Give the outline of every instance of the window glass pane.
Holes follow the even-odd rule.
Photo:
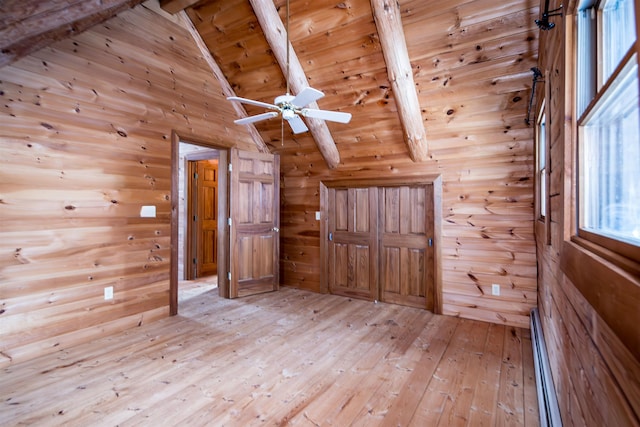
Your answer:
[[[602,54],[603,76],[603,83],[609,78],[626,53],[632,45],[636,38],[633,0],[607,0],[602,9],[602,22],[603,50]]]
[[[594,9],[588,8],[577,13],[577,42],[577,111],[580,117],[596,94],[596,52],[595,48],[596,44],[596,15]]]
[[[544,114],[540,117],[540,121],[538,131],[538,147],[539,165],[539,169],[543,169],[546,165],[546,118]]]
[[[538,144],[537,148],[538,154],[538,160],[539,198],[539,210],[538,214],[540,218],[546,215],[546,147],[547,144],[546,139],[546,114],[542,113],[539,118],[537,134],[538,140]]]
[[[640,127],[638,98],[637,62],[635,58],[617,77],[616,82],[602,98],[584,125],[581,149],[582,162],[580,166],[582,179],[580,183],[581,227],[587,230],[636,244],[640,244],[640,142],[639,131]]]

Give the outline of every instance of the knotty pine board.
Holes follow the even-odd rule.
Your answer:
[[[213,141],[232,141],[241,148],[256,151],[246,130],[231,123],[235,114],[187,31],[141,5],[87,31],[52,45],[0,70],[1,111],[0,118],[0,183],[2,225],[0,229],[0,363],[4,365],[42,355],[168,316],[169,297],[171,153],[170,138],[172,130]],[[138,218],[141,205],[156,205],[157,218]],[[105,286],[114,286],[114,300],[105,301],[102,293]]]
[[[564,109],[571,103],[566,98],[568,85],[574,84],[572,74],[565,75],[567,67],[575,66],[565,56],[570,47],[566,42],[567,20],[575,18],[571,15],[574,2],[563,9],[564,17],[553,19],[557,27],[552,31],[543,33],[540,40],[540,58],[538,66],[545,75],[545,83],[541,85],[536,97],[537,109],[546,92],[551,94],[551,99],[547,101],[547,118],[550,129],[550,154],[547,160],[550,172],[551,202],[550,245],[546,244],[546,231],[541,223],[536,228],[539,279],[538,296],[542,326],[549,356],[549,360],[564,426],[603,425],[640,426],[640,364],[637,347],[633,353],[581,293],[578,286],[563,271],[560,261],[566,237],[571,233],[572,195],[567,193],[570,188],[567,183],[571,173],[572,142],[569,134],[571,112]],[[637,324],[624,309],[612,303],[612,308],[623,327],[637,334]],[[588,272],[595,268],[590,261],[579,267]],[[551,1],[550,9],[560,6],[560,1]]]
[[[220,299],[215,288],[207,287],[181,296],[181,315],[164,319],[3,369],[3,386],[0,390],[0,424],[76,423],[83,425],[127,425],[167,423],[173,425],[324,424],[370,426],[397,424],[419,426],[422,413],[431,414],[434,426],[446,426],[466,420],[476,420],[493,424],[500,419],[511,425],[537,425],[537,405],[526,397],[535,391],[535,384],[524,380],[534,374],[528,331],[517,328],[438,315],[412,308],[325,295],[288,288],[277,292],[235,300]]]

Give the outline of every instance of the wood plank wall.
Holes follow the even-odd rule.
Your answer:
[[[0,70],[0,335],[0,365],[23,360],[162,317],[169,314],[169,295],[171,131],[197,136],[201,140],[230,140],[247,150],[256,150],[246,130],[231,123],[235,115],[187,31],[141,5],[85,32],[50,46]],[[138,218],[141,205],[156,205],[157,218]],[[114,300],[105,302],[102,289],[114,286]]]
[[[571,74],[566,76],[566,68],[572,65],[572,55],[565,41],[572,33],[567,27],[567,19],[572,19],[570,14],[569,18],[551,18],[557,28],[543,32],[540,41],[540,70],[546,74],[544,83],[540,85],[536,95],[538,105],[547,93],[547,116],[550,129],[550,153],[547,159],[550,171],[549,186],[550,201],[549,240],[543,222],[537,222],[536,227],[538,262],[538,299],[544,334],[564,426],[635,426],[640,425],[640,361],[631,352],[564,273],[560,261],[564,241],[570,234],[570,179],[572,147],[570,127],[571,123],[570,99],[566,96],[565,88],[573,84]],[[638,333],[638,326],[621,310],[618,314],[619,320]],[[571,11],[576,2],[567,2],[564,9],[565,14]],[[551,1],[551,9],[559,7],[561,0]],[[580,267],[587,271],[594,266],[585,264]]]
[[[168,297],[170,129],[204,138],[236,139],[240,148],[253,149],[248,133],[231,122],[235,116],[185,30],[140,6],[96,28],[40,51],[0,71],[2,106],[0,143],[2,168],[0,307],[2,363],[23,359],[167,314]],[[445,314],[527,327],[529,309],[536,305],[536,263],[533,233],[533,157],[532,130],[523,124],[531,81],[529,68],[537,62],[537,5],[511,0],[496,7],[492,0],[402,1],[403,20],[429,141],[431,160],[420,164],[410,162],[401,131],[367,0],[350,0],[347,9],[323,3],[292,2],[293,16],[303,8],[319,7],[313,21],[296,21],[292,28],[294,48],[303,41],[316,49],[303,61],[312,84],[330,94],[321,107],[353,111],[354,119],[349,126],[330,124],[343,161],[337,170],[329,172],[311,138],[305,135],[281,143],[279,123],[267,123],[260,129],[273,151],[281,154],[282,284],[319,291],[319,225],[314,216],[319,207],[319,181],[331,178],[442,174],[443,180],[443,298]],[[237,62],[221,62],[247,81],[234,87],[259,94],[269,80],[241,74],[254,55],[240,55]],[[360,29],[337,28],[332,13],[349,13]],[[145,203],[158,206],[158,219],[138,219],[139,208]],[[114,302],[103,301],[103,287],[115,286]],[[502,284],[502,296],[491,297],[491,283]],[[238,10],[230,5],[229,16],[237,16]],[[360,57],[347,56],[350,49]]]
[[[441,248],[443,261],[443,309],[445,314],[528,328],[530,309],[536,306],[537,295],[533,205],[533,131],[524,124],[531,84],[531,67],[536,65],[538,31],[533,21],[538,17],[538,6],[520,1],[503,2],[497,7],[494,1],[401,1],[402,18],[428,139],[430,160],[415,164],[408,157],[386,71],[377,40],[375,26],[366,1],[348,1],[349,19],[358,19],[358,32],[337,26],[341,10],[308,2],[292,2],[292,43],[305,67],[310,84],[329,93],[320,107],[352,112],[354,116],[349,126],[329,124],[341,156],[341,165],[330,172],[311,142],[300,136],[288,136],[281,142],[279,124],[263,125],[259,128],[282,158],[282,275],[284,284],[316,291],[320,290],[320,227],[313,214],[319,210],[319,182],[323,179],[346,178],[371,178],[441,174],[443,183],[443,215]],[[248,95],[261,88],[250,86],[251,65],[238,61],[230,79]],[[499,297],[490,295],[492,283],[501,285],[502,293]],[[217,14],[217,23],[230,33],[222,14]],[[305,19],[295,19],[303,13],[299,8],[305,8]],[[248,44],[242,47],[249,53],[253,47]]]

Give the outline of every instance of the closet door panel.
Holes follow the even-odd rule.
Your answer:
[[[335,188],[328,191],[328,222],[329,240],[328,244],[329,280],[329,289],[330,293],[372,300],[377,299],[378,289],[377,280],[378,266],[377,227],[377,192],[375,188]]]
[[[432,186],[428,185],[411,186],[385,187],[380,188],[380,247],[380,299],[385,302],[424,308],[433,310],[433,283],[434,277],[430,262],[433,258],[433,203]]]

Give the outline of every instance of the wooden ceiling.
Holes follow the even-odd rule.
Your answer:
[[[278,117],[255,125],[270,151],[293,155],[319,150],[330,168],[353,161],[359,164],[383,156],[387,159],[411,157],[415,162],[456,153],[452,140],[463,138],[470,129],[476,134],[521,128],[526,114],[531,80],[530,66],[537,58],[537,29],[533,21],[538,17],[538,4],[530,0],[460,0],[453,2],[449,0],[290,0],[289,34],[292,48],[291,55],[299,60],[301,74],[291,67],[290,81],[293,94],[305,81],[294,83],[302,75],[308,85],[323,91],[326,96],[318,101],[318,108],[353,113],[351,124],[319,123],[317,132],[308,121],[311,132],[294,136],[286,125],[283,134]],[[257,0],[162,0],[162,7],[173,14],[185,10],[235,95],[271,103],[286,91],[285,64],[281,57],[285,46],[286,0]],[[52,0],[47,2],[25,0],[2,2],[0,28],[0,67],[51,42],[82,30],[140,2],[133,0]],[[269,15],[272,8],[281,20],[263,31],[265,13]],[[260,108],[244,106],[249,116],[263,112]],[[404,58],[411,69],[402,69]]]
[[[538,7],[534,2],[518,0],[500,2],[485,0],[451,2],[447,0],[403,0],[398,3],[378,0],[291,0],[290,5],[289,32],[293,56],[298,58],[309,85],[323,91],[326,96],[318,101],[319,108],[353,113],[352,121],[349,125],[326,123],[339,152],[341,163],[359,163],[368,156],[409,157],[418,161],[432,158],[431,153],[450,149],[450,141],[472,129],[475,134],[523,126],[531,80],[530,66],[537,56],[537,30],[533,21],[538,17]],[[286,92],[285,65],[273,52],[279,48],[267,40],[258,17],[272,1],[256,0],[199,1],[185,10],[237,95],[270,103],[278,96]],[[316,149],[317,140],[312,132],[294,136],[286,126],[282,140],[280,119],[255,124],[268,146],[284,155]],[[393,28],[383,31],[382,18],[373,15],[377,4],[382,4],[382,13],[398,6],[404,38],[398,38]],[[397,48],[393,54],[406,50],[411,69],[407,72],[410,86],[398,84],[403,76],[393,65],[384,43]],[[286,0],[275,0],[282,30],[286,22]],[[418,135],[406,125],[417,121],[408,116],[416,117],[424,135]],[[246,106],[249,115],[261,113],[263,109]],[[418,99],[413,104],[407,101],[412,96]]]
[[[2,0],[0,4],[0,67],[8,64],[54,42],[81,32],[118,14],[142,2],[142,0],[26,0]]]

